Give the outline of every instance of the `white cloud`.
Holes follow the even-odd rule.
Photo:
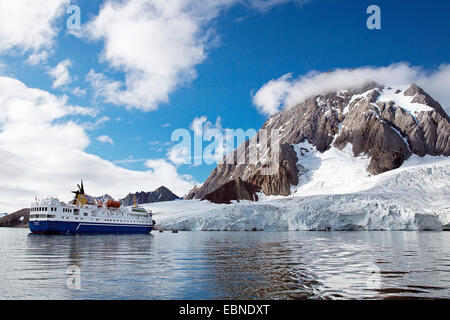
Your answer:
[[[104,73],[91,69],[86,79],[97,92],[97,96],[109,103],[148,111],[157,109],[158,105],[169,101],[169,95],[178,87],[188,83],[197,77],[195,67],[204,61],[210,48],[217,38],[212,27],[213,20],[223,11],[237,4],[263,12],[275,6],[289,2],[304,3],[304,0],[221,0],[145,0],[125,1],[109,0],[101,8],[99,14],[88,23],[81,35],[93,40],[103,41],[104,45],[101,59],[109,64],[112,70],[125,72],[125,81],[110,80]]]
[[[192,157],[191,159],[192,154],[190,149],[184,146],[176,146],[174,147],[169,149],[166,155],[169,160],[176,165],[184,164],[188,164],[192,163]]]
[[[114,143],[113,139],[106,135],[102,135],[98,137],[97,136],[97,140],[102,143],[108,143],[112,145],[114,144]]]
[[[32,66],[37,66],[35,65],[41,64],[46,62],[51,53],[51,52],[44,50],[43,50],[40,52],[30,54],[26,62],[27,63]]]
[[[70,192],[78,181],[83,177],[88,194],[96,195],[109,193],[116,197],[123,197],[129,192],[137,190],[152,190],[161,185],[165,185],[176,193],[182,195],[196,183],[192,177],[178,175],[174,166],[163,160],[155,160],[146,163],[148,170],[142,171],[127,170],[84,150],[91,143],[83,125],[69,119],[73,116],[90,116],[96,114],[91,109],[67,104],[67,97],[57,97],[45,91],[29,88],[18,80],[7,77],[0,77],[0,168],[0,211],[12,211],[28,206],[35,196],[42,197],[54,195],[68,201],[71,196]]]
[[[190,129],[193,131],[196,136],[201,136],[203,132],[204,125],[207,121],[207,117],[205,116],[195,117],[194,119],[190,125]]]
[[[223,130],[221,122],[221,118],[219,115],[216,119],[216,120],[215,124],[208,120],[206,116],[201,116],[199,117],[195,117],[190,125],[190,129],[193,131],[196,136],[202,136],[202,135],[206,130],[211,129],[217,129],[221,132]]]
[[[114,68],[126,72],[126,78],[125,83],[111,82],[103,74],[92,71],[88,78],[92,85],[106,101],[116,104],[142,109],[147,111],[156,109],[159,102],[168,102],[168,95],[175,89],[178,84],[187,82],[196,77],[194,67],[205,59],[206,39],[202,31],[203,25],[215,16],[214,12],[207,12],[203,9],[197,12],[200,2],[204,3],[217,12],[218,5],[211,5],[212,1],[164,0],[138,0],[136,1],[107,1],[100,11],[98,16],[88,24],[87,29],[90,38],[103,40],[105,45],[102,58]]]
[[[100,127],[107,122],[111,121],[109,120],[111,119],[107,116],[101,116],[100,118],[96,119],[96,121],[95,122],[89,121],[84,121],[84,122],[80,124],[85,130],[94,130]],[[94,111],[97,112],[97,110]]]
[[[72,90],[72,94],[73,94],[78,97],[82,97],[86,96],[87,91],[85,90],[87,89],[82,89],[78,87],[77,87]]]
[[[3,0],[0,3],[0,53],[12,49],[17,49],[25,51],[31,50],[36,52],[43,48],[49,48],[57,34],[56,22],[57,18],[64,14],[66,6],[69,4],[70,0],[15,0],[11,1]]]
[[[271,80],[260,88],[253,97],[253,103],[262,114],[269,115],[273,114],[285,107],[291,107],[314,95],[327,91],[332,91],[358,87],[370,81],[374,81],[380,84],[388,86],[401,85],[409,85],[414,82],[420,86],[441,104],[448,114],[450,110],[450,92],[448,89],[448,84],[450,80],[450,65],[446,64],[442,65],[436,70],[426,70],[421,67],[415,67],[405,63],[399,63],[390,65],[386,67],[362,67],[355,69],[338,69],[332,72],[321,73],[317,72],[312,72],[293,80],[291,74],[285,75],[277,79]]]
[[[56,89],[66,85],[72,82],[72,79],[70,75],[69,69],[72,65],[72,61],[70,59],[66,59],[58,63],[58,65],[48,71],[48,73],[51,77],[53,79],[53,83],[52,88]]]
[[[276,113],[284,102],[293,85],[291,81],[292,74],[287,74],[277,79],[271,80],[267,83],[255,94],[253,98],[253,102],[257,107],[258,111],[263,114],[268,114],[268,115]]]

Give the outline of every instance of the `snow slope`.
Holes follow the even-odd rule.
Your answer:
[[[180,230],[320,230],[440,230],[450,228],[450,158],[425,156],[424,159],[414,155],[398,169],[375,176],[369,176],[365,170],[368,159],[351,157],[349,150],[342,151],[331,149],[321,154],[310,149],[308,154],[304,150],[301,162],[307,172],[293,195],[286,197],[264,197],[258,202],[243,201],[229,205],[210,203],[206,201],[195,200],[175,201],[145,205],[154,211],[154,218],[161,228],[176,228]],[[351,163],[347,163],[349,157],[353,158]],[[296,147],[313,148],[303,145]]]

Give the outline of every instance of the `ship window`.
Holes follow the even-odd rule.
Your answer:
[[[47,215],[47,218],[55,218],[55,215]]]
[[[86,212],[85,211],[84,216],[88,216],[88,213]]]

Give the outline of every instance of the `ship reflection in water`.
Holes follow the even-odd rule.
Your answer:
[[[0,299],[306,299],[347,299],[360,298],[377,299],[419,297],[434,298],[450,298],[450,233],[440,232],[206,232],[154,233],[150,235],[92,235],[58,236],[30,235],[27,230],[2,228],[0,232]],[[80,290],[74,290],[67,284],[74,266],[79,267]]]

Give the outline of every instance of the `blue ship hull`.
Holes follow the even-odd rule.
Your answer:
[[[66,234],[89,233],[93,234],[104,233],[118,233],[135,234],[137,233],[142,234],[146,234],[150,233],[154,226],[154,224],[146,225],[118,224],[77,222],[57,221],[30,221],[29,224],[30,231],[33,233],[50,234]]]

